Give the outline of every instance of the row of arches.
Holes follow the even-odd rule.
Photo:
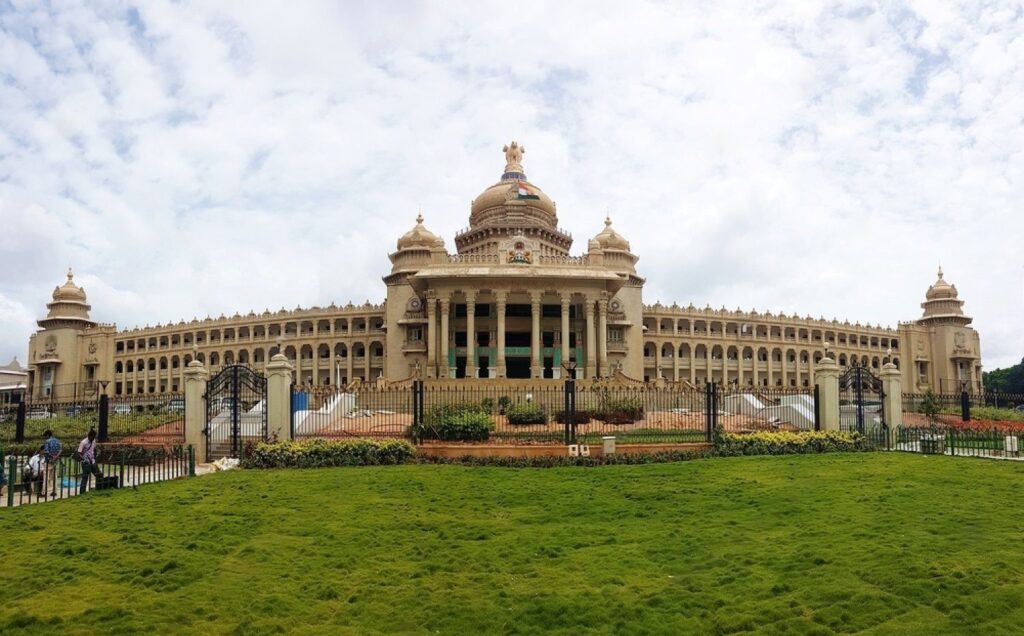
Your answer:
[[[742,347],[731,345],[727,346],[698,344],[692,348],[689,343],[683,343],[677,347],[671,343],[664,343],[659,347],[657,343],[649,341],[645,343],[643,351],[645,359],[657,358],[670,360],[678,356],[681,360],[710,360],[744,361],[775,362],[798,362],[805,364],[812,361],[816,364],[822,360],[823,353],[819,351],[812,353],[805,349],[800,350],[762,347],[755,348],[750,346]],[[837,357],[837,363],[844,367],[856,361],[863,366],[878,369],[887,361],[885,357],[840,353]],[[893,357],[893,363],[899,368],[899,357]]]
[[[185,331],[185,332],[117,340],[115,346],[115,354],[177,348],[219,344],[233,342],[245,342],[269,339],[324,336],[355,335],[371,333],[384,333],[384,318],[379,316],[364,317],[295,321]]]
[[[739,338],[751,338],[759,340],[783,340],[823,344],[827,342],[834,346],[870,348],[885,350],[889,348],[896,350],[899,346],[899,339],[892,336],[861,334],[836,330],[752,323],[737,321],[715,321],[662,318],[644,318],[643,323],[645,332],[649,335],[695,336]]]
[[[383,342],[375,340],[370,342],[336,343],[332,346],[323,342],[314,349],[313,345],[287,346],[282,350],[285,356],[290,362],[312,360],[314,356],[320,360],[343,359],[352,358],[365,358],[368,352],[371,357],[383,357],[385,351]],[[235,364],[262,364],[278,353],[278,347],[274,345],[266,348],[259,347],[247,349],[198,352],[194,357],[204,364],[213,367]],[[115,374],[139,374],[149,371],[181,369],[193,360],[192,354],[176,355],[132,359],[115,361],[114,368]]]

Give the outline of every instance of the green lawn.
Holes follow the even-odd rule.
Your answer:
[[[771,633],[1019,633],[1024,621],[1024,510],[1020,490],[1024,467],[1016,463],[888,453],[715,459],[674,464],[558,469],[515,469],[421,466],[228,473],[23,508],[0,513],[1,633],[194,633],[199,634],[433,632],[462,634],[560,632],[725,633],[756,629]]]

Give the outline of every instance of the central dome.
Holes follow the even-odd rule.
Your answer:
[[[533,225],[541,225],[553,229],[557,228],[557,216],[554,202],[538,187],[528,181],[521,163],[525,148],[514,141],[503,148],[506,159],[506,165],[500,181],[484,190],[479,196],[474,199],[471,206],[470,227],[475,228],[482,226],[517,227]]]

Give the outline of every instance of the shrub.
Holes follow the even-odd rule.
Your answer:
[[[576,409],[574,416],[574,424],[583,424],[587,423],[592,419],[597,419],[595,413],[588,410]],[[557,411],[554,415],[554,420],[559,423],[564,424],[568,422],[568,415],[566,411]]]
[[[641,398],[605,398],[601,403],[599,408],[594,414],[595,418],[611,424],[630,424],[644,418],[644,408]]]
[[[486,441],[489,437],[493,420],[481,404],[469,402],[443,404],[432,407],[425,412],[422,426],[414,429],[412,433],[416,438],[447,441]]]
[[[871,441],[859,433],[839,431],[817,432],[782,432],[726,433],[716,428],[715,441],[715,454],[723,456],[754,455],[778,455],[835,452],[851,452],[870,451],[876,449]]]
[[[247,450],[242,466],[246,468],[302,468],[398,464],[405,463],[413,457],[415,451],[412,445],[403,440],[381,440],[359,439],[332,441],[315,439],[311,440],[271,443],[260,443]]]
[[[544,410],[538,405],[528,402],[524,402],[508,407],[505,412],[507,419],[510,424],[522,425],[533,424],[543,424],[547,423],[547,416]]]
[[[499,397],[498,402],[499,411],[504,414],[508,408],[511,403],[510,396],[504,395]]]
[[[482,410],[487,413],[494,413],[495,405],[495,401],[491,398],[488,397],[481,400],[480,405]]]
[[[941,411],[941,406],[937,397],[929,387],[924,395],[919,408],[920,413],[926,416],[930,424],[934,426],[938,424]]]

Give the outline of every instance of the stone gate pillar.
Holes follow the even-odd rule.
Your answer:
[[[267,402],[265,406],[267,413],[268,434],[272,439],[275,435],[279,441],[286,441],[291,440],[291,390],[293,367],[282,353],[277,353],[266,366],[267,378]]]
[[[891,360],[882,367],[880,374],[882,385],[882,389],[885,395],[883,402],[884,420],[892,433],[902,426],[902,397],[901,372]]]
[[[814,368],[816,382],[819,387],[819,402],[821,431],[838,431],[840,427],[839,390],[839,380],[840,370],[835,360],[826,354]]]
[[[205,398],[208,374],[202,363],[197,360],[193,360],[183,370],[185,402],[185,443],[193,447],[197,463],[204,463],[208,462],[207,451],[207,445],[204,433],[207,411]]]

